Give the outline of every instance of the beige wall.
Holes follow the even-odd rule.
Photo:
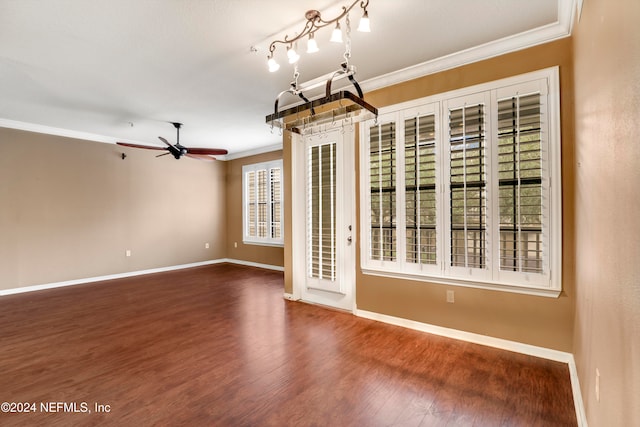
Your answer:
[[[242,165],[282,158],[282,150],[225,162],[203,162],[190,159],[156,158],[155,153],[112,145],[4,128],[0,128],[0,289],[10,289],[228,258],[283,267],[283,248],[242,244]],[[127,249],[131,250],[132,257],[124,256]],[[127,159],[120,158],[124,151]]]
[[[283,154],[281,150],[237,159],[226,162],[226,189],[227,193],[226,200],[227,232],[226,252],[228,258],[233,259],[281,267],[284,266],[284,249],[280,247],[272,247],[243,243],[242,210],[242,166],[245,165],[281,159]]]
[[[577,291],[574,350],[589,426],[640,426],[640,144],[640,28],[640,2],[636,0],[587,0],[580,20],[576,25],[574,36],[576,142],[575,196],[576,212],[576,275]],[[600,371],[600,402],[595,397],[595,369]]]
[[[218,259],[226,256],[226,222],[224,206],[225,200],[225,167],[223,162],[203,162],[190,159],[176,160],[170,157],[155,158],[154,153],[142,150],[127,149],[114,145],[0,128],[0,289],[5,289],[58,282]],[[132,257],[124,257],[127,249],[132,251]],[[121,158],[122,151],[127,153],[126,160]]]
[[[573,139],[572,68],[571,39],[562,40],[421,78],[365,94],[365,99],[378,108],[430,95],[528,72],[556,65],[560,67],[561,89],[563,189],[563,216],[564,228],[563,293],[558,299],[460,287],[455,287],[456,304],[446,303],[446,290],[452,287],[419,281],[393,279],[361,274],[359,259],[357,266],[356,302],[359,309],[456,329],[569,352],[572,348],[574,303],[575,299],[574,279],[573,172]],[[287,254],[285,274],[285,291],[291,292],[291,257]],[[291,144],[285,137],[285,152]],[[291,214],[290,205],[286,211]]]

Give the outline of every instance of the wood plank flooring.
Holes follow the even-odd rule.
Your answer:
[[[35,413],[0,413],[0,425],[5,426],[112,426],[553,426],[575,426],[576,420],[567,365],[391,326],[333,310],[283,299],[283,273],[225,264],[8,296],[0,298],[0,402],[36,403]]]

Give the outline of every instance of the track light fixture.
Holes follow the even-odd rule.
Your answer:
[[[302,31],[290,39],[286,34],[283,40],[274,40],[269,44],[268,67],[270,72],[276,72],[280,67],[274,57],[277,44],[284,44],[287,48],[287,55],[289,63],[294,64],[299,60],[300,56],[296,51],[297,41],[308,36],[307,45],[307,53],[317,52],[319,49],[315,37],[316,31],[320,29],[335,23],[335,26],[331,35],[330,41],[339,43],[343,42],[342,32],[340,24],[340,20],[346,16],[348,21],[348,14],[354,7],[358,3],[363,12],[358,28],[359,32],[370,32],[370,25],[367,7],[370,0],[356,0],[349,6],[342,6],[342,12],[336,17],[329,20],[322,19],[321,14],[318,10],[308,10],[305,14],[306,22]]]

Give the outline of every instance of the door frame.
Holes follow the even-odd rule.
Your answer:
[[[307,200],[306,187],[306,154],[304,138],[299,134],[291,133],[292,195],[291,199],[292,207],[292,252],[292,294],[293,300],[303,300],[303,288],[306,284],[306,204]],[[355,133],[353,126],[345,127],[337,125],[327,127],[325,131],[330,132],[335,130],[344,131],[343,141],[339,143],[343,144],[343,174],[348,176],[348,188],[344,188],[345,194],[353,197],[343,197],[351,202],[350,218],[345,218],[345,222],[351,225],[351,245],[345,245],[346,259],[350,261],[350,265],[343,266],[344,270],[343,276],[347,282],[345,290],[351,301],[344,307],[335,306],[328,302],[309,301],[356,313],[356,253],[357,231],[356,223],[355,170]]]

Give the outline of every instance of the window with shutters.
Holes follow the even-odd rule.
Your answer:
[[[558,296],[561,290],[562,253],[560,153],[559,79],[557,67],[383,108],[378,118],[364,123],[361,132],[361,182],[361,205],[367,207],[361,220],[361,262],[364,273],[423,280],[441,283],[551,296]]]
[[[274,161],[243,166],[243,243],[274,245],[283,245],[282,222],[283,208],[282,193],[282,160]]]

